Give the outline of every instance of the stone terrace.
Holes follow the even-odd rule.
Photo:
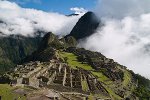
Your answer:
[[[40,88],[41,86],[53,88],[59,91],[65,92],[69,92],[70,91],[73,92],[84,93],[88,94],[92,93],[101,94],[108,96],[108,94],[104,87],[103,86],[90,72],[80,68],[77,68],[73,69],[66,64],[57,62],[50,61],[52,62],[43,63],[37,62],[32,62],[28,64],[22,65],[20,65],[16,68],[14,73],[16,73],[16,72],[22,76],[20,76],[18,77],[19,83],[16,84],[21,84],[28,85],[33,87]],[[45,77],[46,80],[47,78],[47,81],[43,81],[43,79],[39,79],[40,76]],[[26,82],[22,82],[25,80],[26,80]],[[66,91],[66,90],[70,90],[68,91]],[[65,87],[66,89],[65,91]],[[22,78],[19,78],[20,77]]]

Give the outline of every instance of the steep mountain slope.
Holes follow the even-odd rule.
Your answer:
[[[100,53],[96,52],[89,51],[82,48],[76,48],[76,43],[74,38],[70,36],[70,43],[64,38],[60,39],[52,33],[49,33],[44,36],[41,43],[41,46],[39,46],[38,50],[24,60],[25,63],[16,67],[12,72],[6,73],[9,77],[10,81],[12,81],[14,85],[18,86],[18,85],[22,84],[26,86],[37,88],[39,90],[33,90],[32,92],[28,91],[26,94],[26,98],[33,98],[37,97],[37,94],[43,96],[45,92],[42,92],[50,89],[51,92],[54,91],[59,94],[59,98],[63,98],[63,100],[72,100],[71,97],[74,100],[82,100],[86,98],[93,100],[99,99],[114,100],[129,99],[133,100],[137,100],[137,98],[146,97],[150,95],[149,86],[149,81],[144,78],[138,76],[131,71],[129,71],[126,67],[119,64],[111,59],[106,58],[105,56]],[[143,81],[147,83],[144,84],[140,83]],[[43,91],[43,87],[45,88]]]
[[[18,35],[9,35],[11,36],[1,37],[0,38],[0,72],[5,71],[3,70],[7,70],[14,66],[15,64],[19,63],[20,60],[24,58],[28,55],[29,55],[34,51],[36,50],[38,46],[41,39],[41,37],[26,37]]]
[[[50,32],[46,34],[43,38],[37,51],[33,52],[32,55],[29,56],[24,59],[23,58],[23,62],[34,61],[48,61],[53,58],[55,58],[54,54],[55,54],[56,49],[63,49],[69,47],[73,47],[77,45],[77,43],[75,39],[71,36],[70,36],[65,39],[66,38],[57,39],[59,38],[52,33]]]
[[[87,12],[86,14],[81,17],[72,30],[69,35],[68,35],[65,37],[72,36],[76,39],[78,39],[76,40],[82,39],[91,35],[95,32],[98,27],[99,26],[103,26],[102,22],[101,22],[93,12]]]

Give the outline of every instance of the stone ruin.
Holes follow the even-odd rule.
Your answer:
[[[73,69],[66,64],[65,63],[53,62],[41,63],[33,62],[35,63],[31,63],[19,66],[20,67],[16,68],[14,73],[18,73],[20,76],[16,79],[17,81],[16,85],[25,86],[30,86],[35,88],[46,87],[51,87],[59,91],[66,92],[69,90],[69,91],[81,93],[86,94],[94,93],[99,94],[99,93],[104,95],[108,96],[108,94],[101,82],[97,81],[97,79],[96,77],[92,75],[92,73],[80,68]],[[39,78],[40,76],[44,77],[49,80],[46,82]],[[86,90],[85,88],[86,86]]]

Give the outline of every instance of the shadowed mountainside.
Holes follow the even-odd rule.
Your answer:
[[[38,46],[41,39],[40,37],[26,37],[18,35],[9,35],[11,36],[4,37],[0,37],[0,72],[2,72],[8,70],[21,61],[21,59],[25,58],[26,56],[31,54],[32,52],[36,50]]]
[[[65,37],[72,36],[77,40],[85,38],[93,34],[100,25],[102,28],[103,24],[100,19],[98,19],[96,15],[92,12],[88,12],[82,16],[76,24],[72,30],[69,35],[68,35]]]

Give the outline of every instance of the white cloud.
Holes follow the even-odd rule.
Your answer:
[[[99,3],[96,8],[96,13],[100,15],[100,17],[105,24],[105,26],[101,29],[100,27],[97,31],[97,32],[85,40],[81,42],[80,41],[80,46],[85,47],[85,48],[103,53],[106,57],[112,58],[116,61],[123,65],[127,66],[127,67],[135,72],[140,74],[150,79],[150,28],[150,1],[148,0],[101,0],[101,4],[99,0]]]
[[[96,12],[101,16],[106,16],[118,18],[122,17],[131,16],[140,16],[141,14],[150,12],[150,0],[98,0],[98,4],[96,8]]]
[[[41,4],[42,3],[41,0],[7,0],[13,2],[14,2],[18,4],[22,4],[31,3]]]
[[[75,14],[77,14],[86,13],[87,11],[87,10],[81,7],[80,8],[78,7],[73,7],[75,8],[70,8],[70,10],[75,12]]]
[[[7,1],[2,1],[0,0],[0,21],[2,21],[5,23],[0,23],[0,31],[7,35],[12,34],[21,34],[26,36],[28,35],[32,36],[35,31],[39,30],[48,32],[51,31],[56,34],[59,35],[65,35],[69,33],[80,17],[82,15],[78,16],[74,16],[68,17],[67,16],[52,12],[45,12],[40,10],[32,9],[22,8],[18,5],[15,3]]]

